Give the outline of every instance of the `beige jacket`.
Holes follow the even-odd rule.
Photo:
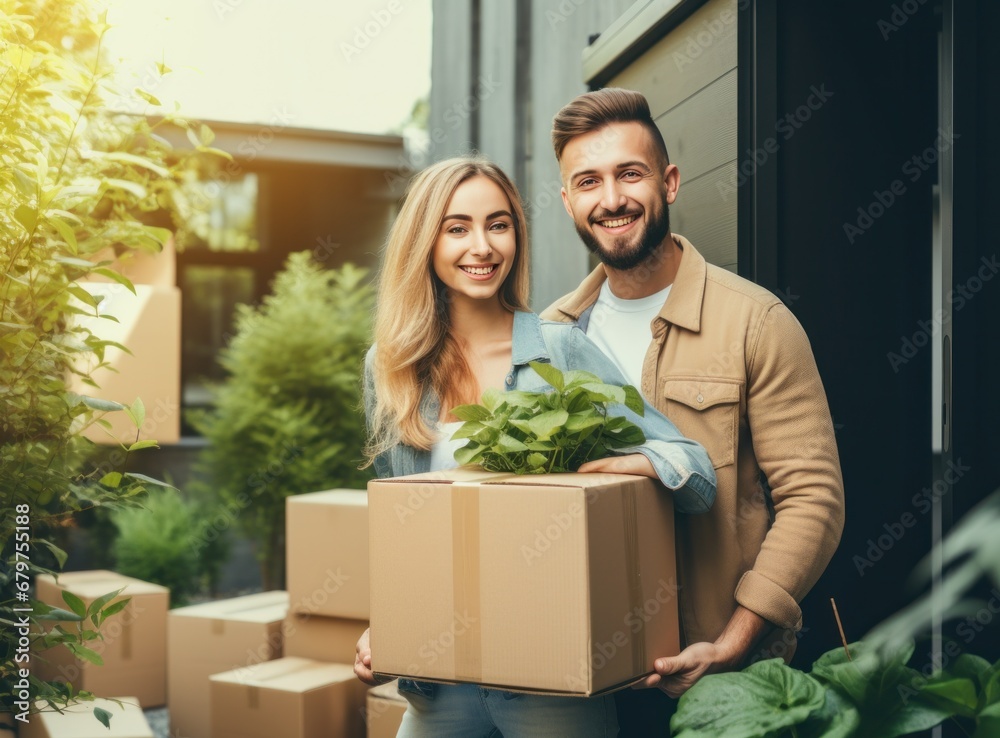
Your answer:
[[[686,643],[716,640],[739,604],[789,632],[802,628],[800,602],[821,575],[838,545],[844,522],[843,483],[831,416],[809,342],[800,324],[782,302],[767,290],[706,261],[685,238],[673,234],[683,252],[676,279],[662,309],[651,325],[653,337],[643,364],[642,394],[687,436],[705,445],[718,475],[718,495],[712,511],[701,515],[677,515],[677,540],[682,628]],[[587,318],[606,276],[601,265],[573,292],[542,312],[542,318],[566,322]],[[794,651],[794,637],[785,641]]]

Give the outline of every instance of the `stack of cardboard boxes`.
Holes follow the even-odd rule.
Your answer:
[[[286,510],[286,557],[289,612],[283,624],[283,658],[252,664],[210,677],[212,738],[273,738],[274,734],[289,738],[364,738],[366,686],[355,678],[353,667],[357,640],[368,626],[368,521],[366,492],[353,490],[333,490],[289,497]]]

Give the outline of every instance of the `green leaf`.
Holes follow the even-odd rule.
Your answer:
[[[128,606],[131,598],[125,598],[113,603],[102,610],[101,617],[102,622],[118,613]]]
[[[176,487],[164,481],[156,479],[140,473],[134,472],[126,472],[123,477],[147,483],[154,486],[178,491]]]
[[[80,644],[68,643],[66,645],[75,656],[98,666],[103,666],[103,659],[99,654],[87,647]]]
[[[148,439],[150,440],[142,440],[131,444],[128,448],[129,453],[147,448],[159,448],[158,443],[154,440]]]
[[[58,565],[57,567],[60,571],[64,567],[68,557],[67,551],[66,552],[51,541],[44,538],[34,538],[32,542],[36,545],[40,545],[48,549],[52,553],[56,560]]]
[[[21,203],[14,211],[14,217],[24,228],[27,232],[31,233],[34,229],[37,222],[38,214],[37,209]]]
[[[824,688],[812,678],[787,666],[780,658],[755,663],[742,672],[711,675],[701,679],[681,697],[676,713],[670,722],[671,734],[677,738],[758,738],[775,734],[784,729],[802,723],[811,715],[824,707],[826,698]]]
[[[122,274],[112,269],[104,267],[96,267],[92,271],[96,274],[106,277],[126,287],[131,293],[136,294],[136,289],[132,282]]]
[[[531,433],[535,436],[538,441],[545,441],[550,439],[552,435],[558,431],[567,421],[569,416],[565,409],[559,409],[546,412],[531,418],[527,423]]]
[[[638,390],[633,385],[624,385],[623,389],[625,396],[624,405],[642,418],[645,412],[645,407],[643,399]]]
[[[59,234],[70,249],[74,254],[78,252],[78,244],[74,228],[69,224],[63,220],[58,218],[52,218],[49,222]]]
[[[470,404],[457,406],[450,413],[460,420],[465,421],[483,421],[492,418],[490,411],[481,405]]]
[[[128,180],[117,178],[106,178],[101,181],[105,189],[117,189],[126,191],[133,195],[137,198],[141,199],[146,197],[147,191],[145,187],[139,183]]]
[[[533,469],[538,469],[548,465],[548,457],[541,453],[535,452],[529,454],[526,459],[528,466]]]
[[[105,474],[100,480],[100,484],[108,487],[115,488],[119,487],[123,477],[122,473],[116,471],[112,471]]]
[[[972,680],[965,678],[946,678],[931,681],[924,685],[920,691],[922,697],[932,704],[951,713],[967,717],[973,717],[977,711],[978,699],[976,687]]]
[[[110,724],[112,713],[100,707],[95,707],[93,711],[95,718],[103,724],[106,728],[110,730]]]
[[[605,421],[603,417],[592,411],[575,413],[569,416],[566,425],[566,429],[572,432],[577,433],[603,425]]]
[[[464,465],[476,463],[482,455],[482,447],[477,444],[469,444],[456,450],[454,455],[455,459],[460,465]]]
[[[578,370],[569,370],[564,373],[564,380],[565,384],[564,391],[568,392],[585,384],[594,383],[599,383],[602,381],[600,377],[589,372]]]
[[[79,396],[81,402],[92,409],[100,411],[119,411],[125,409],[126,406],[120,403],[105,399],[86,396]]]
[[[560,370],[550,364],[541,362],[533,361],[528,364],[544,381],[560,392],[564,389],[565,385],[563,374]]]
[[[525,444],[506,433],[501,433],[500,437],[497,444],[500,451],[507,454],[527,451],[528,449]]]
[[[140,397],[137,397],[131,406],[131,416],[137,428],[143,425],[145,418],[145,409],[144,404]]]
[[[614,402],[624,404],[626,400],[625,391],[620,387],[603,383],[589,383],[581,386],[581,388],[586,391],[589,398],[594,402]]]
[[[147,102],[155,106],[161,106],[162,104],[156,97],[151,94],[137,87],[133,90],[135,94]]]
[[[62,590],[61,596],[63,600],[70,608],[72,612],[80,617],[81,619],[85,617],[87,609],[85,604],[78,596],[67,590]]]
[[[119,588],[119,589],[102,595],[94,600],[87,609],[86,615],[92,617],[102,609],[105,605],[116,597],[122,592],[124,588]]]
[[[43,621],[72,622],[78,622],[83,620],[83,616],[60,608],[52,608],[48,611],[40,614],[36,611],[33,616],[36,620]]]
[[[1000,735],[1000,702],[989,705],[982,710],[977,717],[977,728],[972,738],[995,738]]]
[[[26,198],[30,199],[34,198],[37,193],[37,182],[18,167],[13,167],[11,171],[13,172],[16,189]]]
[[[483,406],[491,413],[496,412],[501,400],[503,393],[493,388],[487,388],[482,394],[481,398]]]

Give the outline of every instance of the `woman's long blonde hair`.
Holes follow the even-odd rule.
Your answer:
[[[445,288],[433,270],[433,252],[448,205],[459,185],[474,177],[483,175],[501,187],[510,202],[517,247],[512,267],[498,294],[501,304],[510,311],[527,309],[529,275],[526,220],[518,191],[506,174],[492,162],[478,157],[462,157],[442,161],[423,170],[411,180],[383,250],[374,323],[375,350],[372,364],[376,403],[369,424],[368,462],[399,442],[427,451],[437,441],[435,432],[420,415],[420,404],[427,390],[433,391],[446,408],[478,400],[478,383],[467,362],[461,345],[449,330],[450,318]]]

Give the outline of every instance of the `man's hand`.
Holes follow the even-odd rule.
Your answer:
[[[384,678],[377,678],[373,673],[371,667],[370,629],[366,629],[359,639],[356,648],[356,656],[354,668],[354,672],[359,679],[365,683],[374,686],[391,680]]]
[[[653,666],[657,673],[650,676],[634,688],[658,687],[671,697],[678,698],[694,685],[702,676],[740,668],[753,647],[771,626],[762,617],[740,605],[736,609],[723,632],[714,643],[704,642],[693,643],[676,656],[656,659]]]
[[[732,654],[714,643],[698,642],[689,646],[676,656],[656,659],[654,666],[657,673],[649,676],[634,688],[643,688],[658,687],[670,697],[678,698],[694,685],[702,676],[730,670],[735,667]]]
[[[650,477],[654,479],[658,478],[655,469],[647,457],[642,454],[636,453],[623,456],[610,456],[605,458],[587,462],[579,467],[578,472],[585,473],[606,473],[627,474]]]

